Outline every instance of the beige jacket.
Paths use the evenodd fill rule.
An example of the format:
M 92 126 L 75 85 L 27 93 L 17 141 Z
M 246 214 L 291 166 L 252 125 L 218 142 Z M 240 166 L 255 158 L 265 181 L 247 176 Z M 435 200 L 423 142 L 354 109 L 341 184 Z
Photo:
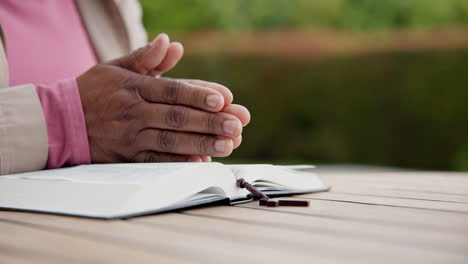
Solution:
M 14 173 L 38 170 L 45 168 L 48 154 L 48 141 L 45 120 L 38 96 L 32 84 L 9 87 L 8 74 L 8 64 L 6 54 L 8 40 L 3 37 L 0 24 L 0 151 L 0 175 Z M 131 51 L 146 44 L 147 40 L 146 33 L 141 22 L 141 8 L 137 0 L 76 0 L 77 6 L 99 61 L 106 61 L 127 54 Z

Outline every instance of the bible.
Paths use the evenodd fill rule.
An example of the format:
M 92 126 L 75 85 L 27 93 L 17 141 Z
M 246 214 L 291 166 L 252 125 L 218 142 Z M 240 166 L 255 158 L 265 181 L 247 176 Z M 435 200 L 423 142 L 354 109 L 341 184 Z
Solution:
M 212 163 L 143 163 L 82 165 L 74 167 L 0 176 L 0 208 L 11 210 L 18 210 L 59 214 L 107 219 L 122 218 L 158 213 L 223 201 L 231 205 L 251 201 L 252 197 L 247 190 L 238 187 L 237 180 L 243 178 L 265 194 L 276 196 L 308 193 L 328 190 L 316 174 L 304 171 L 312 166 L 243 165 L 227 165 L 214 162 Z

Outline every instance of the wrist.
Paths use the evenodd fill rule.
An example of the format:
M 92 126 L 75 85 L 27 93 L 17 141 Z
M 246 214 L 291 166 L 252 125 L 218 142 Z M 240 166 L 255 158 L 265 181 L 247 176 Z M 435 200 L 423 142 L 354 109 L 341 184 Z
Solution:
M 37 85 L 36 89 L 40 99 L 46 121 L 48 140 L 48 155 L 47 168 L 56 168 L 68 165 L 74 165 L 91 163 L 90 154 L 85 122 L 81 100 L 76 80 L 73 78 L 59 81 L 49 86 L 41 85 Z

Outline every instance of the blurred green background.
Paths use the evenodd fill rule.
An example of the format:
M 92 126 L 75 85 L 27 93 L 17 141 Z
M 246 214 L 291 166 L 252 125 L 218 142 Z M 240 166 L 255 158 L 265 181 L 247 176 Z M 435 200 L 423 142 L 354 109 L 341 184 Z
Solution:
M 183 0 L 165 1 L 141 0 L 144 13 L 144 22 L 151 38 L 161 32 L 167 32 L 173 39 L 182 41 L 186 49 L 186 56 L 168 76 L 209 80 L 225 84 L 233 91 L 236 103 L 243 104 L 252 112 L 252 122 L 244 131 L 243 144 L 224 162 L 313 163 L 355 163 L 442 170 L 468 170 L 468 6 L 468 0 L 225 0 Z

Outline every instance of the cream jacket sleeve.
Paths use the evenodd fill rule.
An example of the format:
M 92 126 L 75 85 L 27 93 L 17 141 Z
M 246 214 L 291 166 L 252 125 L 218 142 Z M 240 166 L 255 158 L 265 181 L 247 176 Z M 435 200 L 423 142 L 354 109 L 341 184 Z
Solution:
M 30 171 L 44 169 L 47 160 L 48 148 L 48 143 L 46 125 L 40 101 L 35 89 L 34 85 L 26 85 L 11 87 L 7 87 L 8 83 L 8 74 L 6 58 L 2 41 L 0 44 L 0 175 L 13 173 Z

